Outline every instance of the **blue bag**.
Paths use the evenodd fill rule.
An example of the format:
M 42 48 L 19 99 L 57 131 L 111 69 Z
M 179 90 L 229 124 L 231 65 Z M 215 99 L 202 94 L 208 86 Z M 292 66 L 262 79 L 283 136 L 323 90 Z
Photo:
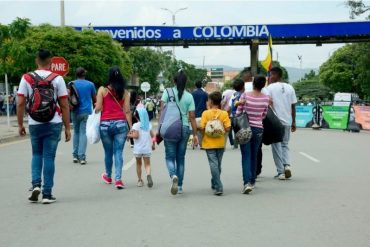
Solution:
M 165 89 L 168 95 L 168 101 L 165 105 L 162 111 L 159 123 L 159 132 L 161 137 L 166 140 L 171 141 L 180 141 L 182 137 L 182 119 L 181 112 L 177 103 L 173 89 L 169 89 Z

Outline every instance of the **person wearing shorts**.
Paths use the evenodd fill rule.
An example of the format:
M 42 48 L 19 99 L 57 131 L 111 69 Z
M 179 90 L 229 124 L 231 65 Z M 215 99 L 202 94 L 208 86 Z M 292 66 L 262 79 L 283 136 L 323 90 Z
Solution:
M 155 135 L 153 131 L 149 120 L 149 116 L 147 111 L 144 107 L 140 107 L 135 110 L 134 117 L 137 121 L 133 126 L 131 130 L 128 135 L 129 138 L 133 138 L 134 142 L 133 153 L 136 159 L 138 181 L 137 186 L 142 187 L 144 186 L 144 182 L 142 178 L 142 162 L 144 159 L 144 164 L 147 177 L 147 185 L 150 189 L 153 185 L 153 182 L 151 174 L 150 159 L 152 151 L 155 150 L 155 143 L 154 139 Z

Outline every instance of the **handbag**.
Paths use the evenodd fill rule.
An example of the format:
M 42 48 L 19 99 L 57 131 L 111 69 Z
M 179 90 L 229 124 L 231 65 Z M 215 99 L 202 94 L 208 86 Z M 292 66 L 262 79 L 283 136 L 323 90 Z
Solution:
M 282 142 L 283 140 L 285 129 L 279 118 L 277 116 L 273 109 L 269 107 L 265 118 L 263 121 L 263 125 L 264 129 L 263 136 L 262 140 L 263 144 L 268 145 L 275 143 Z
M 233 117 L 232 123 L 232 127 L 234 131 L 235 137 L 235 142 L 242 145 L 248 143 L 252 137 L 252 131 L 249 123 L 249 119 L 248 116 L 246 112 L 243 112 L 243 113 L 237 116 Z

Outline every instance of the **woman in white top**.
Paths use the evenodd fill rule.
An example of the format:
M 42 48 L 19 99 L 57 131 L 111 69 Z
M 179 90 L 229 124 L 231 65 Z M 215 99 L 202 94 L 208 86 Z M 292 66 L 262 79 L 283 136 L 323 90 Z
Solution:
M 142 179 L 142 161 L 143 159 L 147 176 L 147 184 L 150 189 L 153 185 L 153 181 L 151 176 L 150 157 L 153 149 L 155 151 L 155 143 L 154 139 L 155 135 L 153 131 L 152 132 L 152 127 L 150 123 L 148 114 L 147 110 L 143 107 L 138 107 L 134 113 L 134 117 L 137 121 L 133 126 L 127 137 L 134 139 L 134 145 L 133 152 L 136 159 L 137 169 L 138 183 L 138 187 L 143 187 L 144 183 Z

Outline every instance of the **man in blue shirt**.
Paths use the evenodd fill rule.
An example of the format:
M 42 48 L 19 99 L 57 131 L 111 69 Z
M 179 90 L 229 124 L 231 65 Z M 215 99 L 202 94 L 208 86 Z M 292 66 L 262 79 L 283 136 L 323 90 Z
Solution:
M 72 110 L 72 119 L 74 132 L 73 141 L 73 162 L 78 164 L 78 162 L 82 165 L 86 165 L 86 150 L 87 144 L 86 129 L 86 125 L 88 117 L 92 113 L 93 105 L 96 101 L 96 91 L 95 86 L 91 81 L 85 80 L 86 74 L 86 70 L 81 67 L 76 69 L 76 77 L 77 79 L 73 82 L 78 94 L 79 98 L 79 105 Z
M 207 107 L 208 95 L 202 88 L 202 82 L 200 81 L 196 81 L 195 85 L 197 89 L 192 93 L 194 99 L 195 105 L 195 116 L 196 118 L 200 118 L 205 110 L 207 110 Z

